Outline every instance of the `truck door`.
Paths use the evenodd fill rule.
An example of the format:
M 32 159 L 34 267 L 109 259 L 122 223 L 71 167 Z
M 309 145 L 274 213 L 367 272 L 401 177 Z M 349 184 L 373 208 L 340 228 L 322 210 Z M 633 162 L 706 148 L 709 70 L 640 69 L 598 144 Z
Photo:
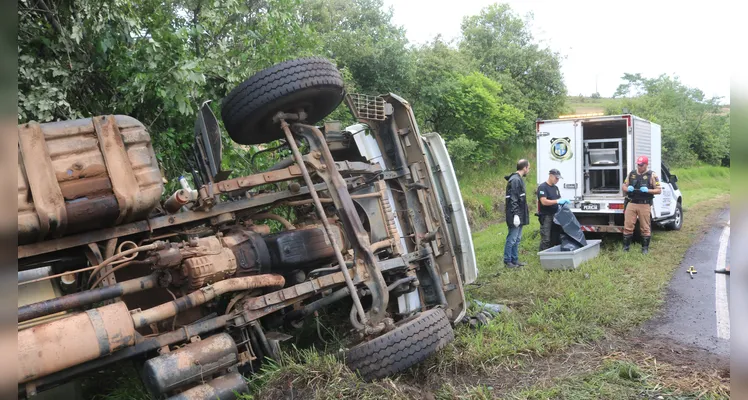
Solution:
M 655 199 L 660 198 L 659 210 L 656 209 L 655 213 L 658 218 L 663 217 L 669 217 L 674 214 L 677 203 L 677 199 L 674 198 L 673 193 L 673 189 L 668 168 L 662 162 L 661 167 L 660 183 L 661 181 L 662 194 L 658 196 L 655 196 Z
M 556 121 L 545 123 L 537 122 L 537 143 L 536 147 L 537 155 L 537 184 L 547 181 L 549 169 L 558 169 L 562 176 L 558 186 L 562 198 L 573 199 L 581 194 L 577 189 L 581 189 L 581 185 L 577 180 L 577 166 L 580 155 L 576 154 L 578 150 L 578 123 L 572 120 L 566 121 Z

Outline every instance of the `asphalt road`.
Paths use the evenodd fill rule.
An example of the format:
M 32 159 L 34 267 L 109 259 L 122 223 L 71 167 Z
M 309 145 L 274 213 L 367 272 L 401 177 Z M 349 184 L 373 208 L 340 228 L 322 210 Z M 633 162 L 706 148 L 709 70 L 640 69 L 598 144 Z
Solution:
M 704 237 L 689 249 L 681 265 L 674 275 L 668 287 L 666 305 L 663 313 L 648 323 L 644 328 L 647 335 L 667 337 L 685 346 L 700 348 L 720 356 L 729 356 L 730 352 L 729 303 L 730 275 L 713 273 L 717 265 L 730 265 L 729 224 L 730 214 L 728 208 L 719 213 Z M 698 272 L 692 277 L 686 272 L 691 265 Z

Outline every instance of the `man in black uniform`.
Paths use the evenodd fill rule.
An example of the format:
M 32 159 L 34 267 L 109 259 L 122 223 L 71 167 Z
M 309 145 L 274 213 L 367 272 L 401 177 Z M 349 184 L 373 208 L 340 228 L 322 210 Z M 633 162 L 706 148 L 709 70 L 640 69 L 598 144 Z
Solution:
M 556 185 L 562 177 L 560 173 L 557 169 L 550 169 L 547 181 L 538 185 L 536 195 L 538 202 L 538 214 L 540 225 L 540 232 L 541 236 L 540 247 L 540 252 L 560 243 L 559 237 L 560 231 L 560 227 L 553 223 L 553 218 L 558 209 L 559 205 L 567 204 L 569 200 L 561 198 L 559 189 Z

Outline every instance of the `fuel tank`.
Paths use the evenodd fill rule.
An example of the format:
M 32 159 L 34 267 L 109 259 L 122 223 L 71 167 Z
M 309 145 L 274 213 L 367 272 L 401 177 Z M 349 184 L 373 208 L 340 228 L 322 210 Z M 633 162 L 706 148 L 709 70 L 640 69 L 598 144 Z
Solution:
M 122 115 L 108 115 L 82 119 L 43 123 L 31 122 L 18 125 L 18 244 L 26 244 L 69 234 L 112 226 L 146 218 L 159 201 L 163 190 L 162 178 L 149 133 L 141 122 L 131 117 Z

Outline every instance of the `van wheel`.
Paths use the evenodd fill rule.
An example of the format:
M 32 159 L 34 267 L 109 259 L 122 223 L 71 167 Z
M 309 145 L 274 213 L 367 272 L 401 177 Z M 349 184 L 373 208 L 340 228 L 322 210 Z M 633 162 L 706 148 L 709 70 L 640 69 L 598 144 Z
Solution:
M 364 380 L 369 381 L 376 379 L 380 379 L 405 370 L 423 361 L 436 352 L 443 348 L 454 339 L 454 331 L 443 309 L 438 308 L 429 310 L 420 314 L 416 318 L 409 319 L 394 329 L 372 340 L 361 343 L 350 349 L 346 355 L 346 363 L 353 372 L 358 371 Z
M 676 208 L 674 216 L 675 216 L 675 220 L 671 222 L 666 225 L 666 228 L 670 230 L 680 230 L 682 226 L 683 222 L 683 219 L 682 206 L 680 202 L 678 202 Z
M 308 116 L 304 122 L 311 124 L 318 122 L 334 111 L 343 100 L 344 86 L 342 78 L 336 66 L 326 59 L 318 57 L 293 59 L 260 71 L 232 90 L 223 100 L 221 114 L 226 129 L 233 142 L 246 145 L 265 143 L 286 137 L 278 124 L 273 122 L 273 116 L 279 112 L 295 113 L 302 108 Z

